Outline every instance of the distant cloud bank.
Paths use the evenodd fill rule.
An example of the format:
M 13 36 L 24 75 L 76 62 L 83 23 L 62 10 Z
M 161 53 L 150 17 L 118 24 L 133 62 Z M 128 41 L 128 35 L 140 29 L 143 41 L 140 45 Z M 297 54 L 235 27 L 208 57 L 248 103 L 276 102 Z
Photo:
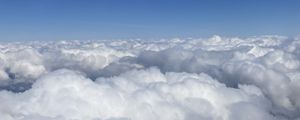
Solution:
M 223 38 L 217 35 L 207 39 L 177 39 L 150 41 L 138 40 L 84 41 L 34 42 L 22 42 L 0 43 L 0 120 L 6 120 L 130 120 L 212 120 L 296 120 L 300 119 L 300 37 L 289 38 L 281 36 L 264 36 L 244 38 Z

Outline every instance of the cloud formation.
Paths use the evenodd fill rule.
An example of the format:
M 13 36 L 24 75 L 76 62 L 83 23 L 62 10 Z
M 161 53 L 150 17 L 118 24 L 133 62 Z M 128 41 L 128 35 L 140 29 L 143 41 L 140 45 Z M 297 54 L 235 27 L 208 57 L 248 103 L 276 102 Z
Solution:
M 299 37 L 291 38 L 279 36 L 264 36 L 244 38 L 223 38 L 218 35 L 207 39 L 177 39 L 150 41 L 136 40 L 84 41 L 36 42 L 0 43 L 0 119 L 11 120 L 41 120 L 98 119 L 131 119 L 135 120 L 142 119 L 159 119 L 163 120 L 170 119 L 188 120 L 199 119 L 249 120 L 254 119 L 263 120 L 284 119 L 300 119 L 300 74 L 299 70 L 300 42 Z

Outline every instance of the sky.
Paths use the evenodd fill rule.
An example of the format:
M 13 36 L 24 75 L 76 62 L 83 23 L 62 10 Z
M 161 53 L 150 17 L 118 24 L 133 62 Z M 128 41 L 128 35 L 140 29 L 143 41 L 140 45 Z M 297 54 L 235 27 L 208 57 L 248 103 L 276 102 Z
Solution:
M 225 36 L 245 36 L 274 35 L 295 36 L 300 34 L 300 0 L 0 0 L 0 41 L 19 41 L 42 40 L 79 40 L 112 39 L 123 39 L 136 38 L 149 39 L 183 37 L 207 37 L 215 34 Z

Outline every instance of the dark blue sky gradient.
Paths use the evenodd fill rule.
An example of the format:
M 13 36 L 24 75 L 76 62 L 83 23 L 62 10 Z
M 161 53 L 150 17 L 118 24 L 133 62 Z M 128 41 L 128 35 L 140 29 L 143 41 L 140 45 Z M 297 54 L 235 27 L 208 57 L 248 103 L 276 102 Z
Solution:
M 300 0 L 0 0 L 0 41 L 45 40 L 66 40 L 77 39 L 81 40 L 96 39 L 112 39 L 143 38 L 147 39 L 156 38 L 189 37 L 205 37 L 216 34 L 226 36 L 249 36 L 269 34 L 274 34 L 290 36 L 300 35 Z

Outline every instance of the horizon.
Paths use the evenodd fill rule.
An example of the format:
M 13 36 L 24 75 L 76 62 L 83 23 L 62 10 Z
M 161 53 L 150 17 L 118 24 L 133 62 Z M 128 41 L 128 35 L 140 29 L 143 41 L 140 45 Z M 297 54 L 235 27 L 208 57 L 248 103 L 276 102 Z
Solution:
M 0 43 L 10 43 L 21 42 L 19 43 L 26 42 L 53 42 L 70 41 L 83 41 L 81 42 L 88 41 L 159 41 L 163 40 L 168 41 L 175 39 L 186 40 L 203 40 L 210 39 L 215 37 L 219 37 L 223 39 L 236 39 L 234 38 L 243 39 L 255 38 L 272 37 L 276 37 L 274 38 L 282 37 L 288 40 L 293 40 L 299 38 L 300 38 L 300 35 L 291 36 L 277 35 L 262 35 L 244 36 L 230 36 L 220 35 L 214 34 L 214 35 L 198 37 L 179 37 L 161 38 L 121 38 L 103 39 L 61 39 L 45 40 L 39 39 L 41 40 L 21 40 L 7 41 L 3 40 L 2 42 L 0 39 Z

